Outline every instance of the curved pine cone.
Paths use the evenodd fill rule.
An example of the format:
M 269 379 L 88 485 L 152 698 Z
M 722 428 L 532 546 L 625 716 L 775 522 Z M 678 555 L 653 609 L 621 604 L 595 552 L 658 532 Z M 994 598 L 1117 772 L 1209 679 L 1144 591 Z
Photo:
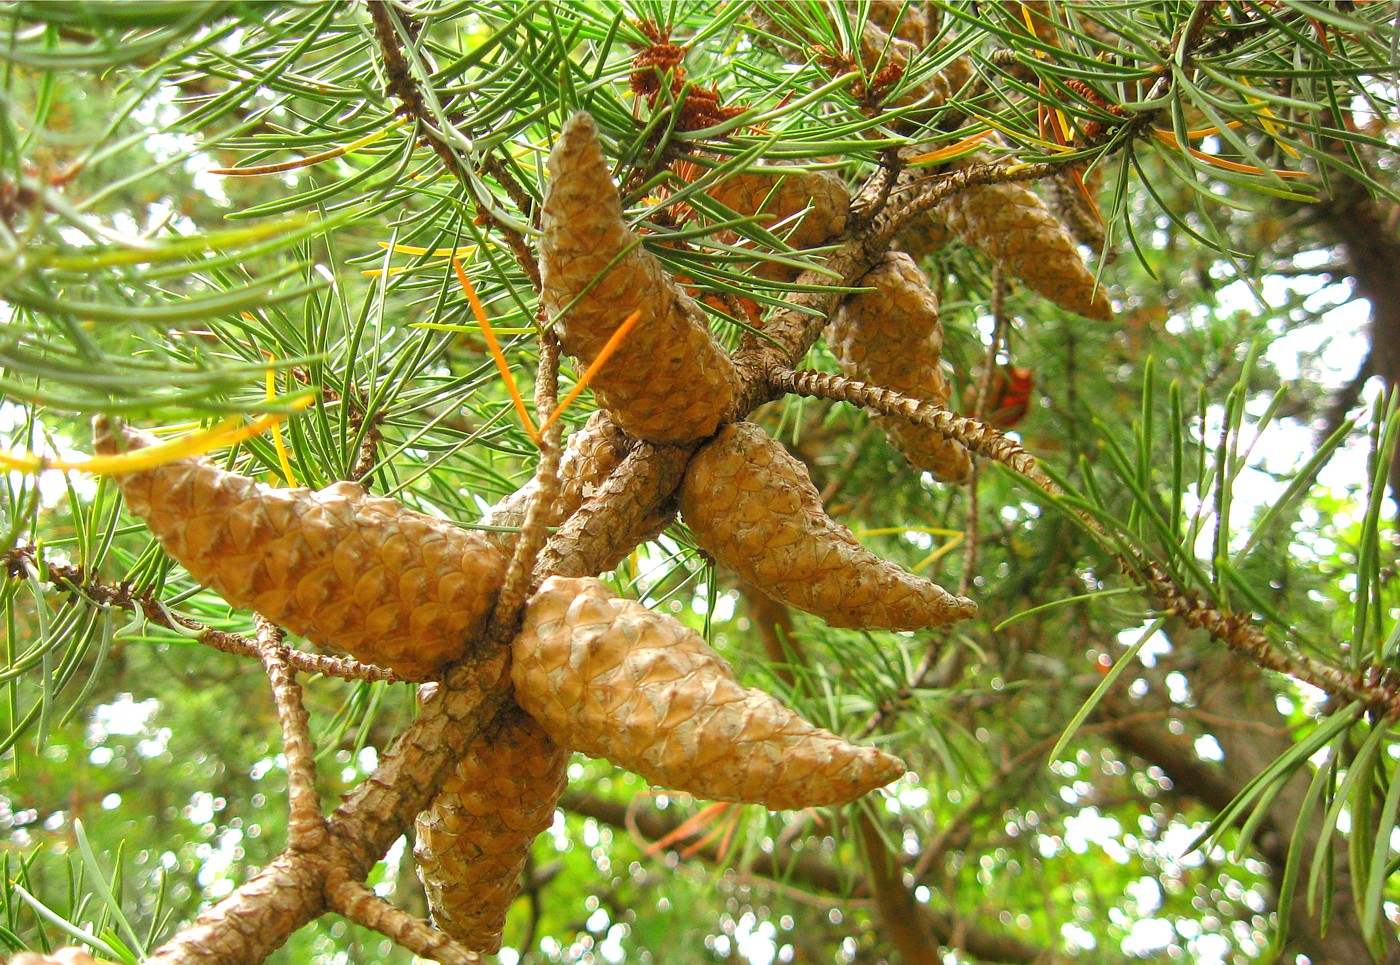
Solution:
M 826 339 L 846 375 L 903 393 L 910 397 L 947 406 L 951 388 L 941 370 L 942 330 L 937 299 L 926 278 L 907 254 L 890 252 L 857 283 L 875 290 L 850 295 L 830 318 Z M 971 456 L 962 445 L 927 429 L 893 417 L 875 416 L 889 438 L 912 464 L 945 482 L 963 482 L 971 472 Z
M 1034 191 L 1019 183 L 974 184 L 953 195 L 905 228 L 898 239 L 901 246 L 917 259 L 943 245 L 950 231 L 981 251 L 1011 275 L 1062 308 L 1093 319 L 1106 320 L 1112 317 L 1112 308 L 1102 287 L 1081 257 L 1071 234 Z M 984 162 L 987 157 L 976 154 L 962 163 Z
M 589 115 L 579 112 L 564 125 L 548 161 L 550 178 L 542 209 L 541 269 L 543 306 L 556 323 L 564 350 L 586 364 L 591 363 L 620 324 L 635 310 L 642 310 L 641 320 L 592 381 L 596 396 L 620 428 L 639 438 L 663 444 L 683 444 L 712 434 L 734 398 L 739 377 L 725 349 L 711 336 L 702 310 L 667 273 L 658 259 L 643 249 L 623 219 L 622 205 L 597 138 L 597 128 Z M 632 251 L 611 265 L 630 246 Z
M 475 950 L 491 953 L 499 951 L 505 917 L 520 888 L 520 877 L 533 839 L 550 825 L 556 803 L 567 782 L 567 768 L 570 752 L 549 739 L 534 720 L 512 707 L 472 745 L 429 809 L 417 817 L 414 853 L 436 927 Z
M 768 596 L 817 615 L 833 627 L 906 630 L 926 628 L 972 617 L 977 604 L 909 573 L 863 548 L 850 531 L 827 516 L 804 465 L 754 424 L 730 423 L 693 458 L 679 492 L 680 510 L 701 548 Z
M 872 747 L 860 747 L 809 723 L 764 692 L 739 685 L 730 666 L 691 629 L 640 604 L 615 597 L 596 579 L 551 577 L 527 606 L 524 625 L 513 645 L 512 677 L 518 702 L 556 740 L 634 771 L 649 781 L 709 799 L 759 803 L 773 810 L 844 804 L 903 775 L 903 762 Z
M 409 510 L 395 500 L 371 497 L 359 485 L 343 481 L 318 491 L 269 487 L 245 476 L 221 470 L 204 458 L 188 458 L 116 477 L 130 511 L 144 520 L 169 554 L 234 607 L 253 610 L 315 643 L 347 651 L 358 660 L 386 667 L 406 677 L 424 680 L 464 653 L 468 641 L 483 625 L 505 574 L 506 559 L 482 537 L 441 520 Z M 153 444 L 152 437 L 99 419 L 95 423 L 96 450 L 108 455 Z

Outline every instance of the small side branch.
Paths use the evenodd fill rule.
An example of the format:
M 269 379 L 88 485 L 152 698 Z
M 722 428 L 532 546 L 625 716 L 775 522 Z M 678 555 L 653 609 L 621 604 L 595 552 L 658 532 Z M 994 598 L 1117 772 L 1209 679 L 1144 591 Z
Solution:
M 411 67 L 403 53 L 399 37 L 401 15 L 390 2 L 378 0 L 368 5 L 387 80 L 387 92 L 401 102 L 401 112 L 417 121 L 421 129 L 427 132 L 427 141 L 449 172 L 460 181 L 475 203 L 478 215 L 485 225 L 500 232 L 537 291 L 541 285 L 538 263 L 527 241 L 518 231 L 501 221 L 480 193 L 485 190 L 464 166 L 456 152 L 437 132 L 422 94 L 413 77 Z M 523 199 L 517 196 L 518 187 L 501 166 L 485 165 L 519 204 Z M 532 215 L 528 207 L 522 207 L 522 215 L 528 218 Z
M 531 590 L 535 563 L 548 538 L 550 515 L 560 488 L 559 469 L 562 456 L 562 423 L 557 419 L 544 430 L 540 441 L 541 455 L 534 479 L 534 488 L 493 615 L 491 636 L 504 642 L 513 631 L 519 614 Z M 551 331 L 545 330 L 541 340 L 535 402 L 537 415 L 542 424 L 549 420 L 557 404 L 559 343 Z
M 1179 586 L 1158 563 L 1113 538 L 1096 519 L 1077 510 L 1071 510 L 1088 527 L 1120 550 L 1109 550 L 1125 575 L 1144 588 L 1163 611 L 1182 618 L 1188 625 L 1204 631 L 1262 667 L 1302 680 L 1345 702 L 1360 701 L 1375 715 L 1400 720 L 1400 672 L 1378 664 L 1355 671 L 1341 669 L 1304 653 L 1288 653 L 1274 643 L 1243 614 L 1227 614 Z M 1031 455 L 992 426 L 956 414 L 934 403 L 913 399 L 897 392 L 836 375 L 774 367 L 768 371 L 772 387 L 792 394 L 843 401 L 928 428 L 965 445 L 969 450 L 1004 464 L 1055 497 L 1065 496 L 1064 491 L 1039 468 Z
M 284 751 L 287 763 L 289 810 L 288 848 L 294 851 L 317 851 L 326 843 L 327 829 L 315 783 L 314 747 L 309 730 L 309 717 L 302 700 L 301 688 L 287 659 L 288 650 L 283 643 L 283 631 L 259 614 L 256 618 L 259 654 L 270 681 L 282 733 Z
M 330 908 L 349 920 L 380 933 L 419 957 L 450 965 L 470 965 L 484 961 L 481 957 L 431 925 L 395 907 L 359 883 L 340 874 L 326 885 L 326 898 Z
M 1037 465 L 1033 456 L 993 427 L 979 421 L 958 415 L 944 406 L 911 398 L 900 393 L 839 375 L 774 368 L 768 374 L 773 387 L 791 394 L 842 401 L 934 430 L 945 437 L 959 442 L 972 452 L 1006 465 L 1048 491 L 1058 494 L 1059 488 Z

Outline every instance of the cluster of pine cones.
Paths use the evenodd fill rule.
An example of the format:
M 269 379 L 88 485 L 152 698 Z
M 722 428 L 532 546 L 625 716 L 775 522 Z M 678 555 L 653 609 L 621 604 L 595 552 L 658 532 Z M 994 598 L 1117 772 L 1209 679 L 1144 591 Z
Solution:
M 670 617 L 617 597 L 596 579 L 552 577 L 532 595 L 512 647 L 515 703 L 486 729 L 417 826 L 419 866 L 437 925 L 474 949 L 495 951 L 531 840 L 550 823 L 571 751 L 608 759 L 658 784 L 708 798 L 784 809 L 844 804 L 903 775 L 901 761 L 812 725 L 762 691 L 745 688 L 701 636 Z M 682 517 L 704 550 L 759 591 L 841 627 L 915 630 L 971 617 L 975 604 L 874 555 L 826 514 L 804 466 L 755 424 L 733 419 L 741 382 L 731 356 L 711 334 L 704 311 L 629 230 L 593 118 L 580 112 L 563 126 L 549 159 L 540 254 L 543 305 L 567 353 L 584 365 L 593 362 L 625 313 L 639 309 L 641 321 L 592 382 L 602 412 L 571 436 L 549 522 L 560 523 L 616 468 L 633 440 L 696 448 L 677 499 Z M 342 482 L 322 490 L 274 489 L 197 458 L 120 477 L 126 502 L 192 576 L 227 599 L 313 641 L 416 680 L 436 677 L 482 631 L 507 568 L 508 538 L 459 528 Z M 848 376 L 946 406 L 938 299 L 909 254 L 891 251 L 876 263 L 827 321 L 826 342 Z M 919 253 L 955 234 L 1063 308 L 1101 318 L 1110 310 L 1069 235 L 1034 192 L 1017 184 L 973 185 L 908 226 L 902 242 Z M 711 189 L 712 198 L 737 214 L 783 224 L 793 248 L 834 243 L 850 221 L 850 191 L 830 175 L 768 167 L 733 176 Z M 952 484 L 968 478 L 972 457 L 958 442 L 885 418 L 888 439 L 915 465 Z M 102 422 L 97 433 L 99 451 L 111 453 L 149 444 L 139 432 Z M 524 490 L 491 520 L 508 522 L 524 503 Z

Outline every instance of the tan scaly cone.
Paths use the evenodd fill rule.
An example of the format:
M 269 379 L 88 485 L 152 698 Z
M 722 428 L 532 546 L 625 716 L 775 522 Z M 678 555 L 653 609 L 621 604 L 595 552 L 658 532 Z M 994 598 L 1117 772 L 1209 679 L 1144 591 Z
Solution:
M 515 707 L 497 718 L 498 729 L 475 740 L 430 808 L 417 817 L 415 855 L 435 925 L 474 950 L 493 953 L 499 949 L 505 917 L 520 888 L 520 876 L 533 839 L 550 825 L 556 803 L 566 784 L 569 752 L 546 736 L 537 723 Z
M 551 528 L 572 515 L 613 472 L 635 443 L 600 410 L 592 414 L 586 424 L 569 435 L 559 470 L 560 488 L 546 521 Z M 522 524 L 530 501 L 538 486 L 533 477 L 529 482 L 491 507 L 481 521 L 488 526 L 517 527 Z M 483 531 L 482 535 L 504 553 L 510 553 L 520 534 L 513 532 Z
M 169 554 L 236 608 L 253 610 L 317 644 L 345 650 L 359 660 L 391 669 L 407 677 L 425 679 L 462 654 L 467 642 L 483 625 L 504 575 L 506 559 L 479 535 L 408 509 L 394 500 L 371 497 L 358 484 L 340 482 L 321 490 L 272 488 L 240 474 L 223 471 L 204 458 L 187 458 L 116 478 L 130 511 L 144 520 Z M 153 444 L 152 436 L 95 421 L 96 451 L 108 455 Z
M 1103 289 L 1095 284 L 1095 277 L 1081 257 L 1071 234 L 1034 191 L 1019 183 L 973 184 L 907 225 L 896 239 L 899 246 L 918 260 L 944 244 L 951 232 L 957 234 L 969 245 L 979 249 L 1011 275 L 1062 308 L 1093 319 L 1106 320 L 1112 317 L 1112 309 Z M 976 154 L 962 163 L 984 163 L 988 158 Z
M 589 115 L 579 112 L 565 124 L 547 162 L 550 175 L 542 210 L 541 270 L 543 306 L 556 323 L 565 352 L 590 364 L 619 325 L 636 309 L 643 313 L 638 324 L 593 380 L 594 393 L 619 427 L 638 438 L 665 444 L 683 444 L 711 435 L 734 398 L 739 377 L 728 355 L 709 332 L 702 309 L 669 276 L 658 259 L 638 245 L 609 270 L 615 258 L 638 240 L 623 219 L 621 203 L 599 144 L 595 124 Z
M 927 280 L 907 254 L 889 252 L 857 284 L 875 289 L 849 296 L 831 317 L 827 329 L 827 341 L 848 376 L 900 392 L 911 397 L 947 406 L 951 388 L 941 369 L 942 329 L 937 298 Z M 899 419 L 877 416 L 876 421 L 911 463 L 945 482 L 962 483 L 971 472 L 971 457 L 960 443 Z
M 512 677 L 518 702 L 552 736 L 593 757 L 603 757 L 655 783 L 709 799 L 763 804 L 773 810 L 844 804 L 903 775 L 904 763 L 871 747 L 860 747 L 809 723 L 764 692 L 739 685 L 731 668 L 699 635 L 672 618 L 612 595 L 597 579 L 551 577 L 527 606 L 524 626 L 513 645 Z
M 846 228 L 850 206 L 849 190 L 839 178 L 820 172 L 785 171 L 767 168 L 733 175 L 707 192 L 714 199 L 738 214 L 745 216 L 762 215 L 761 223 L 766 229 L 803 213 L 797 222 L 775 230 L 784 237 L 790 247 L 800 250 L 819 246 L 840 235 Z M 766 262 L 757 266 L 754 273 L 760 277 L 793 280 L 800 271 L 786 265 Z M 727 231 L 720 240 L 732 240 L 733 234 Z
M 803 464 L 754 424 L 731 423 L 697 453 L 689 467 L 678 498 L 681 512 L 701 548 L 767 595 L 823 618 L 831 626 L 878 630 L 910 630 L 945 624 L 975 615 L 977 605 L 876 556 L 860 544 L 848 529 L 826 516 L 819 495 Z

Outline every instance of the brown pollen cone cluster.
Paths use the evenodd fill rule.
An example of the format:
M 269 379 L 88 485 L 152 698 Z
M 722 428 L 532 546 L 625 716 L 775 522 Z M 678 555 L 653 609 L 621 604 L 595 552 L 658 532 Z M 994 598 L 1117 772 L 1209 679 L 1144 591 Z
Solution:
M 219 469 L 204 458 L 187 458 L 116 477 L 129 509 L 144 520 L 166 551 L 192 574 L 235 607 L 253 610 L 322 646 L 342 649 L 361 661 L 386 667 L 408 678 L 426 679 L 463 653 L 467 641 L 479 631 L 492 606 L 506 569 L 506 559 L 480 535 L 408 509 L 395 500 L 371 497 L 356 483 L 340 482 L 321 490 L 272 488 L 247 477 Z M 98 453 L 113 454 L 153 444 L 152 437 L 98 419 L 94 438 Z
M 862 278 L 859 284 L 874 290 L 850 295 L 830 318 L 826 334 L 828 343 L 847 375 L 921 399 L 947 406 L 951 388 L 940 367 L 943 335 L 937 299 L 926 278 L 907 255 L 891 251 Z M 965 481 L 971 472 L 971 456 L 961 444 L 898 419 L 875 416 L 893 444 L 917 467 L 945 482 L 958 483 Z
M 641 310 L 641 320 L 593 379 L 594 393 L 618 426 L 637 438 L 664 444 L 684 444 L 712 435 L 733 400 L 739 378 L 726 351 L 710 334 L 703 310 L 682 290 L 656 257 L 646 251 L 624 221 L 621 202 L 598 141 L 596 127 L 590 115 L 578 113 L 566 123 L 547 162 L 550 176 L 542 211 L 543 237 L 540 248 L 543 305 L 558 329 L 564 350 L 587 365 L 596 359 L 608 339 L 633 310 Z

